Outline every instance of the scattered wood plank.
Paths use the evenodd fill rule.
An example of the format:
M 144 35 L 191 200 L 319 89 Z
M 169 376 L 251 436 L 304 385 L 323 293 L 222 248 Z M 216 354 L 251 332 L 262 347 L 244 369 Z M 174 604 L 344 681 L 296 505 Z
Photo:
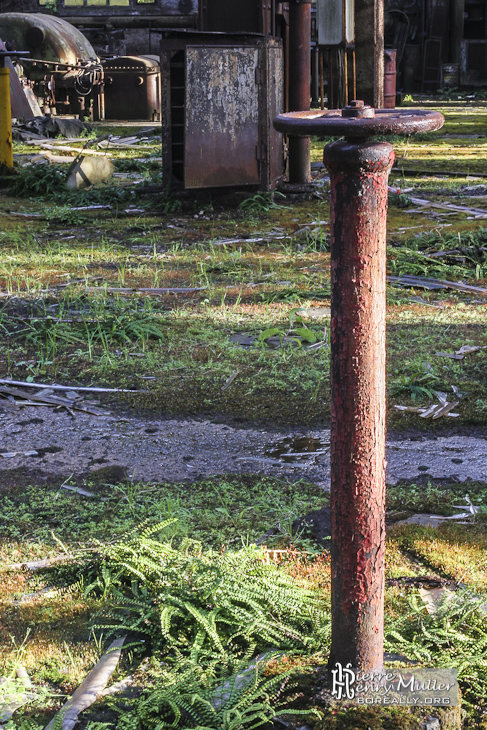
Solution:
M 487 178 L 487 173 L 482 173 L 478 172 L 472 173 L 468 171 L 449 171 L 451 172 L 429 170 L 430 171 L 398 166 L 394 166 L 392 169 L 392 173 L 397 173 L 402 176 L 411 177 L 411 176 L 418 177 L 437 177 L 446 179 L 450 177 L 461 177 L 471 180 Z
M 130 393 L 146 393 L 147 391 L 113 388 L 93 387 L 73 386 L 69 386 L 57 384 L 47 384 L 36 382 L 28 382 L 5 379 L 0 379 L 0 384 L 12 385 L 33 388 L 44 388 L 53 390 L 72 391 L 103 393 L 113 393 L 117 392 Z
M 29 219 L 39 218 L 43 219 L 43 215 L 44 214 L 31 212 L 32 213 L 26 213 L 14 211 L 9 211 L 9 215 L 26 218 Z
M 444 210 L 456 213 L 464 213 L 478 217 L 487 217 L 487 210 L 475 208 L 463 205 L 457 205 L 450 203 L 442 202 L 444 203 L 436 203 L 423 198 L 411 197 L 409 201 L 415 205 Z
M 449 289 L 470 292 L 474 292 L 480 294 L 487 294 L 487 289 L 466 284 L 462 282 L 453 282 L 446 280 L 441 280 L 428 277 L 424 277 L 409 275 L 404 275 L 400 276 L 387 276 L 387 281 L 402 286 L 417 288 L 423 288 L 432 290 L 439 289 Z
M 130 294 L 136 292 L 145 293 L 151 295 L 160 295 L 170 293 L 179 294 L 196 292 L 205 290 L 208 287 L 179 287 L 157 288 L 151 288 L 137 287 L 133 288 L 101 287 L 86 287 L 84 291 L 91 292 L 103 292 L 123 294 Z
M 107 651 L 75 691 L 72 696 L 47 725 L 45 730 L 50 730 L 57 725 L 59 716 L 61 719 L 61 730 L 72 730 L 78 721 L 78 715 L 93 704 L 105 689 L 108 682 L 119 662 L 122 647 L 126 637 L 123 637 L 112 642 Z
M 93 150 L 85 147 L 83 148 L 77 148 L 69 146 L 63 145 L 53 145 L 50 143 L 42 143 L 38 146 L 42 149 L 59 151 L 68 152 L 74 152 L 79 155 L 92 156 L 100 156 L 107 157 L 107 152 L 97 150 Z
M 0 395 L 12 396 L 21 400 L 19 405 L 29 405 L 36 403 L 51 407 L 63 407 L 70 411 L 71 409 L 81 411 L 95 415 L 106 415 L 106 412 L 90 404 L 80 403 L 75 399 L 65 398 L 41 391 L 34 394 L 21 390 L 17 386 L 16 388 L 8 387 L 4 385 L 0 385 Z M 40 385 L 36 384 L 37 388 Z M 47 390 L 50 388 L 47 385 Z
M 28 561 L 6 565 L 4 570 L 12 571 L 16 571 L 24 569 L 34 571 L 49 567 L 59 562 L 64 562 L 73 558 L 68 554 L 63 553 L 55 557 L 34 561 Z
M 439 352 L 435 352 L 435 356 L 450 358 L 451 359 L 462 360 L 466 357 L 464 356 L 470 354 L 487 349 L 487 346 L 476 346 L 464 345 L 458 350 L 453 353 Z
M 226 381 L 222 387 L 221 390 L 222 392 L 229 388 L 237 376 L 239 372 L 238 370 L 234 370 L 230 376 Z
M 117 682 L 101 691 L 98 695 L 98 699 L 107 696 L 111 696 L 119 692 L 124 691 L 134 684 L 134 679 L 132 675 L 129 676 Z
M 65 484 L 61 485 L 61 489 L 62 488 L 87 497 L 92 497 L 96 496 L 93 493 L 83 489 L 79 487 L 72 486 Z
M 431 418 L 433 419 L 437 419 L 444 416 L 453 417 L 459 417 L 461 414 L 451 412 L 458 402 L 452 404 L 450 403 L 442 404 L 444 403 L 434 404 L 426 408 L 398 405 L 394 405 L 395 409 L 405 412 L 417 413 L 421 417 L 427 419 Z
M 13 715 L 15 711 L 35 698 L 35 693 L 32 692 L 32 683 L 25 668 L 19 665 L 16 670 L 17 678 L 21 680 L 23 687 L 28 691 L 24 694 L 19 694 L 18 690 L 13 692 L 9 696 L 8 689 L 6 694 L 2 693 L 2 701 L 8 700 L 6 704 L 0 706 L 0 724 L 6 723 Z

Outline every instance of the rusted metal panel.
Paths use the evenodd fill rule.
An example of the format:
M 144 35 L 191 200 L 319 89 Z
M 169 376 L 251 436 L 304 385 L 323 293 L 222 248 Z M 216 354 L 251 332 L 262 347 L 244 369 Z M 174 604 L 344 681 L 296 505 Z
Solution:
M 186 48 L 185 147 L 185 188 L 198 188 L 237 185 L 258 184 L 260 180 L 256 150 L 259 140 L 259 109 L 256 73 L 259 59 L 259 50 L 255 47 L 235 47 L 231 48 L 194 46 Z
M 267 59 L 266 82 L 264 86 L 264 91 L 266 98 L 263 107 L 263 114 L 266 133 L 266 142 L 268 153 L 264 164 L 268 168 L 261 171 L 261 189 L 271 189 L 275 186 L 275 182 L 283 175 L 284 160 L 283 143 L 284 145 L 283 135 L 274 129 L 272 121 L 276 115 L 282 113 L 284 109 L 284 61 L 282 44 L 276 42 L 271 45 L 267 45 L 263 50 Z
M 11 117 L 21 120 L 29 120 L 34 118 L 34 115 L 26 98 L 21 84 L 14 67 L 10 58 L 5 58 L 5 65 L 10 69 L 10 90 L 11 112 Z M 2 40 L 0 40 L 0 51 L 5 51 L 7 50 Z
M 126 56 L 108 60 L 104 62 L 105 78 L 105 119 L 145 120 L 150 121 L 159 121 L 161 117 L 161 75 L 159 58 L 155 56 Z

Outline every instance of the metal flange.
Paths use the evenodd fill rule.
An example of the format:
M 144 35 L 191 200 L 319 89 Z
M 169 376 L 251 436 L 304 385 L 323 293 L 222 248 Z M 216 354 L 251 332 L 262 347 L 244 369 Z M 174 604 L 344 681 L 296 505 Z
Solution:
M 435 111 L 415 109 L 406 109 L 398 110 L 380 109 L 376 110 L 371 107 L 367 107 L 362 101 L 356 100 L 342 110 L 291 112 L 279 115 L 274 120 L 274 126 L 277 131 L 297 136 L 343 136 L 350 139 L 362 139 L 377 135 L 409 134 L 433 131 L 442 128 L 445 119 L 442 114 Z

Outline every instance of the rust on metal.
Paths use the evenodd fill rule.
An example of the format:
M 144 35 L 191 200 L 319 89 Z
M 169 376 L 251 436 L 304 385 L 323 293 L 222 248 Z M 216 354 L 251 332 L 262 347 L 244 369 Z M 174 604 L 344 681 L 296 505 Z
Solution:
M 387 178 L 394 159 L 393 147 L 387 143 L 352 143 L 344 141 L 328 145 L 325 149 L 324 161 L 331 174 L 331 217 L 332 243 L 331 266 L 331 342 L 332 354 L 331 377 L 331 429 L 332 609 L 333 623 L 330 665 L 351 663 L 354 667 L 373 670 L 381 669 L 383 661 L 383 617 L 385 526 L 385 323 Z
M 283 50 L 281 40 L 254 35 L 248 36 L 189 32 L 167 33 L 161 43 L 162 83 L 162 103 L 163 175 L 168 184 L 180 182 L 187 188 L 219 187 L 241 185 L 258 185 L 263 190 L 272 189 L 283 172 L 284 151 L 282 135 L 275 131 L 271 120 L 284 108 Z
M 188 48 L 186 67 L 185 168 L 185 187 L 208 187 L 232 184 L 259 184 L 259 169 L 255 148 L 259 138 L 259 115 L 256 71 L 259 53 L 258 48 L 242 47 L 227 49 L 223 55 L 221 48 L 215 47 Z M 202 117 L 207 121 L 201 125 Z
M 294 110 L 310 110 L 310 80 L 311 28 L 311 0 L 291 0 L 289 4 L 289 109 Z M 306 183 L 310 181 L 310 139 L 289 135 L 289 183 Z
M 277 130 L 288 134 L 308 136 L 344 136 L 348 138 L 364 138 L 375 135 L 421 133 L 436 130 L 442 126 L 444 119 L 442 115 L 438 112 L 427 110 L 394 110 L 376 109 L 374 117 L 369 119 L 353 118 L 343 118 L 341 110 L 318 111 L 306 111 L 290 112 L 276 117 L 274 123 Z
M 342 111 L 290 113 L 278 116 L 274 122 L 277 130 L 296 134 L 347 137 L 324 147 L 324 162 L 330 173 L 331 187 L 331 524 L 332 637 L 329 666 L 350 664 L 360 670 L 375 671 L 383 668 L 383 632 L 385 517 L 385 347 L 387 179 L 395 157 L 391 144 L 369 140 L 372 135 L 421 132 L 440 128 L 444 120 L 440 113 L 420 110 L 392 112 L 372 109 L 358 99 Z

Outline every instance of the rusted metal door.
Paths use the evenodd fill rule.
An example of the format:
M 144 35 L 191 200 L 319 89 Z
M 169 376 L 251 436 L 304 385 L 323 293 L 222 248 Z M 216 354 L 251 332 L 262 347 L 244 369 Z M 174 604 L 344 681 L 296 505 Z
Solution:
M 186 50 L 185 146 L 185 188 L 199 188 L 232 185 L 257 185 L 260 181 L 258 157 L 259 131 L 259 104 L 258 83 L 259 49 L 255 47 L 188 46 Z

